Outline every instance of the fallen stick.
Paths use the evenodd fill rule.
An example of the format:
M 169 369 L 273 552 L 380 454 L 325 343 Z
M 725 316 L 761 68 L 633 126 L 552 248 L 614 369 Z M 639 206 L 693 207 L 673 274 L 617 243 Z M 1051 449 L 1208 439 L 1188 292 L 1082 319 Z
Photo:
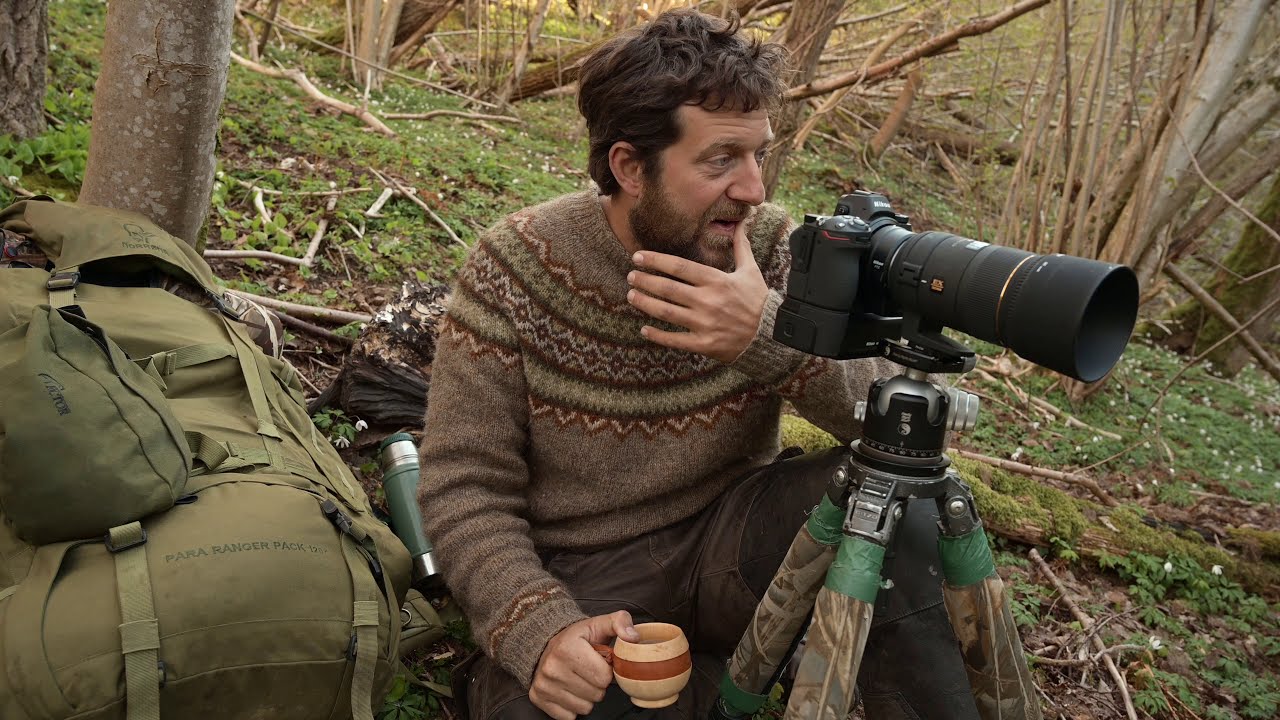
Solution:
M 1121 644 L 1108 647 L 1096 653 L 1092 657 L 1082 658 L 1050 658 L 1032 654 L 1033 663 L 1061 667 L 1074 667 L 1095 664 L 1105 656 L 1128 650 L 1146 650 L 1148 646 L 1132 644 Z
M 381 180 L 394 186 L 398 192 L 416 204 L 439 226 L 447 233 L 451 240 L 465 248 L 470 249 L 469 245 L 465 242 L 447 225 L 443 219 L 430 208 L 422 199 L 417 196 L 416 189 L 409 188 L 390 176 L 384 176 L 376 170 L 370 168 L 371 172 Z
M 370 192 L 374 189 L 370 187 L 363 187 L 340 189 L 333 189 L 325 191 L 284 191 L 267 188 L 235 178 L 229 178 L 234 182 L 243 187 L 252 191 L 259 191 L 266 195 L 288 195 L 297 197 L 306 196 L 335 196 L 359 193 Z
M 523 120 L 517 117 L 502 115 L 484 114 L 450 110 L 433 110 L 423 113 L 394 113 L 384 114 L 384 118 L 390 120 L 425 120 L 440 116 L 458 117 L 466 119 L 523 124 Z
M 1039 569 L 1052 584 L 1065 604 L 1082 627 L 1087 629 L 1093 625 L 1093 619 L 1084 613 L 1079 607 L 1069 596 L 1065 587 L 1040 555 L 1036 549 L 1032 548 L 1029 552 L 1029 556 Z M 1127 717 L 1131 720 L 1139 720 L 1129 694 L 1127 683 L 1110 655 L 1104 652 L 1099 652 L 1109 672 L 1116 683 L 1125 706 Z M 1106 645 L 1096 635 L 1090 639 L 1097 651 L 1107 651 Z
M 29 198 L 35 197 L 36 193 L 32 192 L 13 183 L 10 183 L 7 178 L 0 177 L 0 184 L 9 189 L 20 197 Z
M 284 325 L 294 328 L 315 336 L 341 344 L 349 347 L 354 344 L 354 340 L 337 334 L 330 331 L 294 317 L 282 311 L 277 310 L 273 312 Z
M 1102 488 L 1095 480 L 1076 474 L 1042 468 L 951 447 L 948 452 L 957 456 L 977 461 L 1003 469 L 1025 475 L 1048 478 L 1084 487 L 1089 490 L 1105 505 L 1109 507 L 1118 507 L 1119 503 Z
M 1270 355 L 1247 329 L 1224 307 L 1188 275 L 1175 265 L 1170 263 L 1165 266 L 1164 271 L 1226 325 L 1237 333 L 1239 339 L 1257 360 L 1259 365 L 1275 379 L 1280 380 L 1280 361 Z
M 386 187 L 383 191 L 370 207 L 362 213 L 367 217 L 374 218 L 382 217 L 379 213 L 387 201 L 395 194 L 396 190 L 391 187 Z
M 363 314 L 329 308 L 311 306 L 288 302 L 266 297 L 243 291 L 228 289 L 227 292 L 247 298 L 269 308 L 284 311 L 295 316 L 300 316 L 346 324 L 354 322 L 361 322 L 366 323 L 372 321 L 372 316 Z
M 329 214 L 335 210 L 337 201 L 337 195 L 330 196 L 326 204 L 325 213 L 318 222 L 317 227 L 306 252 L 303 258 L 302 264 L 308 268 L 312 267 L 318 249 L 327 229 L 329 222 Z
M 268 251 L 252 250 L 214 250 L 204 250 L 202 254 L 204 258 L 215 258 L 232 259 L 247 258 L 265 260 L 296 265 L 306 265 L 303 258 L 292 257 Z
M 232 51 L 231 57 L 236 63 L 256 72 L 275 78 L 290 79 L 302 88 L 306 94 L 318 102 L 358 118 L 371 128 L 389 137 L 397 137 L 396 133 L 378 118 L 367 110 L 324 94 L 311 82 L 303 72 L 295 68 L 281 69 L 270 68 L 242 57 Z

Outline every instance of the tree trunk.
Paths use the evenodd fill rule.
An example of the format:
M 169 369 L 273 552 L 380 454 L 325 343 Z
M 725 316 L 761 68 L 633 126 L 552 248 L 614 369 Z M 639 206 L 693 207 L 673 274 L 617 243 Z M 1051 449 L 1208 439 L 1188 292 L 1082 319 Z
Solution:
M 505 104 L 509 101 L 527 67 L 529 56 L 536 44 L 548 11 L 550 0 L 538 0 L 537 4 L 530 19 L 527 32 L 514 57 L 511 71 L 504 83 L 499 95 L 501 102 Z
M 845 0 L 812 0 L 808 2 L 794 4 L 780 42 L 790 50 L 796 73 L 793 81 L 798 84 L 807 83 L 814 79 L 822 52 L 845 4 Z M 775 119 L 775 143 L 763 169 L 763 180 L 767 196 L 773 196 L 792 147 L 791 138 L 800 126 L 805 107 L 804 103 L 786 103 Z
M 0 87 L 5 89 L 0 95 L 0 134 L 12 134 L 20 138 L 34 137 L 45 130 L 43 107 L 46 85 L 47 9 L 45 0 L 0 0 Z
M 554 61 L 537 66 L 524 74 L 508 99 L 509 102 L 515 102 L 535 96 L 547 91 L 570 84 L 577 81 L 581 63 L 604 42 L 602 40 L 579 48 Z
M 1243 324 L 1280 296 L 1280 271 L 1268 273 L 1247 282 L 1240 282 L 1231 273 L 1248 277 L 1280 264 L 1280 242 L 1250 220 L 1236 245 L 1223 260 L 1223 266 L 1205 286 L 1206 290 Z M 1220 319 L 1205 310 L 1200 303 L 1193 301 L 1195 309 L 1190 313 L 1193 324 L 1201 327 L 1194 342 L 1194 354 L 1199 355 L 1232 331 Z M 1219 346 L 1207 356 L 1215 371 L 1227 376 L 1235 376 L 1252 356 L 1238 340 L 1231 340 Z M 1245 328 L 1264 346 L 1277 339 L 1280 316 L 1280 303 L 1262 314 Z M 1280 231 L 1280 173 L 1277 173 L 1256 217 L 1274 231 Z
M 879 158 L 886 149 L 904 122 L 914 101 L 916 94 L 923 82 L 923 74 L 920 68 L 915 68 L 908 76 L 907 80 L 893 108 L 869 143 L 869 152 L 872 158 Z
M 100 77 L 95 85 L 90 148 L 80 202 L 139 212 L 173 235 L 196 245 L 207 216 L 214 177 L 216 131 L 228 73 L 234 2 L 190 0 L 160 3 L 137 0 L 113 0 L 108 9 Z

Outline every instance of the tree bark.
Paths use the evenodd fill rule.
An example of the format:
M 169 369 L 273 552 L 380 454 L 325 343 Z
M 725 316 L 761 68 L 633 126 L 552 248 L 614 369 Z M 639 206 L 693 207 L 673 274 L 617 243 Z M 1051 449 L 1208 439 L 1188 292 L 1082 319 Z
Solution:
M 1275 271 L 1246 282 L 1240 282 L 1234 275 L 1247 277 L 1280 264 L 1280 244 L 1261 227 L 1249 221 L 1238 242 L 1222 261 L 1223 266 L 1206 285 L 1205 290 L 1221 304 L 1230 315 L 1243 321 L 1255 315 L 1280 294 L 1280 271 Z M 1238 338 L 1218 346 L 1207 357 L 1216 371 L 1227 376 L 1235 376 L 1250 359 L 1250 352 Z M 1206 311 L 1201 303 L 1195 301 L 1194 317 L 1204 317 L 1194 344 L 1194 354 L 1199 355 L 1233 330 L 1216 315 Z M 1280 172 L 1276 174 L 1257 217 L 1274 231 L 1280 231 Z M 1280 305 L 1256 318 L 1246 329 L 1264 346 L 1276 338 L 1280 319 Z
M 195 246 L 207 216 L 214 177 L 216 131 L 227 80 L 234 13 L 234 0 L 188 0 L 160 3 L 133 0 L 113 0 L 108 9 L 100 78 L 95 85 L 90 148 L 80 202 L 139 212 L 172 234 Z
M 923 74 L 920 68 L 915 68 L 908 76 L 907 80 L 893 108 L 869 143 L 869 151 L 872 158 L 879 158 L 883 153 L 904 122 L 914 101 L 916 94 L 923 82 Z
M 0 134 L 12 134 L 19 138 L 28 138 L 42 133 L 45 128 L 43 108 L 46 85 L 47 35 L 47 11 L 46 0 L 0 0 L 0 87 L 5 89 L 0 95 Z
M 814 79 L 822 52 L 845 4 L 845 0 L 812 0 L 793 5 L 780 41 L 790 51 L 798 83 L 807 83 Z M 792 147 L 791 139 L 800 125 L 805 106 L 801 103 L 789 103 L 784 105 L 775 119 L 774 133 L 777 139 L 765 163 L 762 174 L 767 197 L 773 196 Z
M 514 57 L 511 71 L 504 83 L 499 95 L 501 102 L 506 104 L 514 92 L 522 76 L 527 68 L 529 56 L 536 44 L 538 39 L 549 8 L 549 0 L 538 0 L 529 23 L 527 32 Z
M 582 61 L 599 47 L 603 40 L 579 48 L 567 54 L 558 60 L 540 65 L 525 73 L 507 101 L 515 102 L 535 96 L 553 89 L 568 85 L 577 81 Z

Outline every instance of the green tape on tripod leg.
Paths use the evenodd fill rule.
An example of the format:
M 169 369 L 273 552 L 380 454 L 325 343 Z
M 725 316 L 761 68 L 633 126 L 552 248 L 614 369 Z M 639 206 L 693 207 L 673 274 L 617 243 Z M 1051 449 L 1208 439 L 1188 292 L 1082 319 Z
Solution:
M 730 675 L 727 671 L 722 677 L 719 688 L 720 694 L 727 709 L 735 716 L 749 716 L 757 712 L 764 704 L 769 696 L 752 693 L 738 688 L 732 680 Z
M 885 548 L 862 538 L 846 536 L 840 545 L 835 559 L 828 572 L 825 585 L 828 589 L 863 601 L 869 604 L 874 604 L 880 585 Z
M 808 518 L 807 529 L 816 541 L 824 545 L 836 545 L 842 537 L 842 527 L 845 515 L 845 511 L 834 504 L 825 494 L 820 503 Z
M 939 537 L 939 552 L 941 565 L 946 581 L 954 587 L 965 587 L 981 581 L 995 572 L 994 561 L 983 529 L 979 527 L 964 535 L 952 538 L 944 535 Z

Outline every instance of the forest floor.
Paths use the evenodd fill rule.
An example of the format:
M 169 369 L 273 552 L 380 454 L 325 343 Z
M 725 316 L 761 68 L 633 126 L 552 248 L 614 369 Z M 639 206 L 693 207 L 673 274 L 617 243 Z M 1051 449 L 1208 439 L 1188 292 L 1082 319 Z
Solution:
M 218 259 L 211 264 L 228 287 L 293 302 L 371 314 L 399 296 L 403 281 L 449 282 L 479 232 L 513 210 L 585 186 L 585 140 L 571 97 L 526 101 L 514 108 L 518 124 L 454 117 L 388 121 L 400 136 L 387 138 L 309 99 L 288 81 L 271 79 L 232 64 L 219 138 L 219 170 L 208 236 L 209 249 L 256 249 L 300 257 L 322 218 L 329 222 L 313 269 L 258 259 Z M 975 343 L 983 359 L 960 385 L 983 398 L 982 420 L 975 431 L 954 437 L 953 448 L 1092 478 L 1128 512 L 1217 552 L 1280 569 L 1280 386 L 1253 366 L 1229 379 L 1137 338 L 1101 390 L 1082 402 L 1072 403 L 1061 381 L 993 345 Z M 1079 535 L 1065 532 L 1038 548 L 1070 597 L 1069 604 L 1029 556 L 1030 546 L 997 536 L 992 543 L 1048 718 L 1124 718 L 1123 700 L 1093 641 L 1098 638 L 1118 666 L 1139 718 L 1275 718 L 1280 710 L 1280 587 L 1243 585 L 1220 565 L 1177 550 L 1112 555 L 1080 549 Z M 73 200 L 83 174 L 91 103 L 105 7 L 94 0 L 51 0 L 49 116 L 55 120 L 47 134 L 22 143 L 0 135 L 0 171 L 20 187 Z M 805 212 L 828 212 L 839 194 L 859 186 L 884 192 L 922 228 L 980 236 L 983 218 L 971 215 L 951 174 L 899 146 L 870 166 L 843 144 L 817 136 L 790 164 L 776 199 L 797 219 Z M 330 327 L 337 339 L 292 330 L 287 355 L 306 377 L 314 396 L 333 379 L 359 326 Z M 358 419 L 333 408 L 317 413 L 317 421 L 334 439 L 354 439 L 345 453 L 377 507 L 382 503 L 374 454 L 379 440 L 399 428 L 355 429 Z M 303 69 L 324 92 L 355 101 L 361 91 L 344 78 L 341 59 L 291 37 L 268 48 L 269 61 Z M 368 101 L 374 113 L 476 110 L 455 96 L 394 79 Z M 471 648 L 464 623 L 453 623 L 448 638 L 413 657 L 410 666 L 422 676 L 446 683 L 452 666 Z M 381 712 L 385 720 L 453 716 L 451 701 L 400 682 Z M 386 186 L 378 174 L 414 188 L 458 240 L 402 195 L 396 194 L 377 212 L 367 212 Z M 1033 482 L 1092 500 L 1082 486 L 1037 477 Z M 974 166 L 972 174 L 998 193 L 1000 170 Z M 331 208 L 321 191 L 348 189 Z M 0 206 L 14 199 L 13 191 L 0 187 Z M 268 188 L 260 209 L 251 187 Z M 1089 617 L 1085 623 L 1072 614 L 1070 604 Z M 1166 309 L 1156 300 L 1147 315 Z M 450 614 L 448 596 L 436 601 Z

